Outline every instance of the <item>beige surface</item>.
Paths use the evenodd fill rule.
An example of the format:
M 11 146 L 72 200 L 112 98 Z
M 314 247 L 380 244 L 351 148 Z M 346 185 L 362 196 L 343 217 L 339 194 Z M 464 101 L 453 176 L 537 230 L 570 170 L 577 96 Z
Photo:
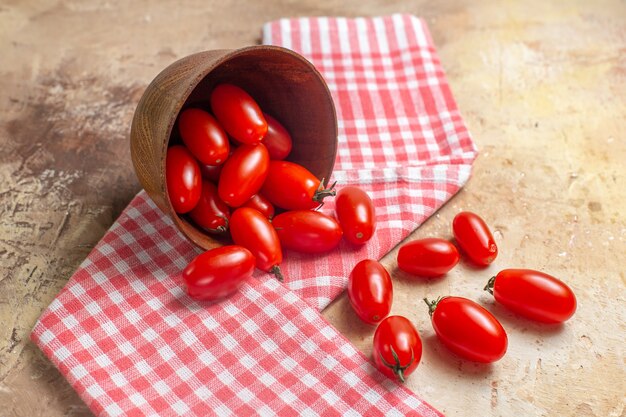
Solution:
M 446 279 L 417 282 L 394 269 L 395 251 L 383 259 L 393 273 L 396 294 L 393 312 L 407 315 L 418 325 L 426 347 L 421 365 L 406 384 L 447 415 L 624 416 L 625 371 L 624 354 L 625 315 L 626 199 L 626 5 L 623 1 L 515 2 L 389 1 L 369 4 L 363 1 L 195 2 L 125 2 L 4 0 L 0 4 L 0 256 L 0 416 L 89 416 L 89 411 L 55 369 L 27 339 L 37 317 L 139 188 L 129 161 L 127 138 L 133 110 L 146 84 L 172 60 L 199 50 L 236 47 L 258 42 L 262 23 L 285 15 L 367 15 L 409 12 L 427 18 L 455 96 L 481 152 L 469 185 L 412 236 L 450 236 L 450 219 L 463 208 L 480 212 L 492 226 L 502 254 L 486 272 L 460 265 Z M 510 348 L 505 358 L 493 366 L 483 366 L 462 362 L 445 351 L 434 338 L 422 297 L 457 293 L 482 301 L 496 312 L 509 332 Z M 538 268 L 567 280 L 577 293 L 580 307 L 575 317 L 562 328 L 548 328 L 524 321 L 491 304 L 481 288 L 485 280 L 499 269 L 514 266 Z M 365 353 L 370 354 L 373 329 L 360 324 L 342 297 L 323 313 Z

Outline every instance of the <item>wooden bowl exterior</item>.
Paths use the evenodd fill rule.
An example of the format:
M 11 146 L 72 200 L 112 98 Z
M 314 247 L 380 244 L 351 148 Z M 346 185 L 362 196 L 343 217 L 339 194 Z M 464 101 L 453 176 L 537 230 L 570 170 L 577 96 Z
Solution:
M 214 50 L 194 54 L 175 62 L 160 73 L 147 88 L 139 102 L 132 122 L 130 138 L 132 161 L 140 183 L 157 206 L 171 217 L 181 232 L 194 243 L 204 249 L 210 249 L 221 245 L 220 241 L 198 229 L 183 216 L 179 216 L 174 210 L 169 200 L 165 175 L 165 162 L 169 139 L 178 136 L 174 127 L 180 110 L 189 107 L 199 107 L 207 109 L 211 91 L 219 83 L 232 83 L 246 90 L 259 104 L 264 111 L 278 119 L 291 133 L 294 144 L 288 159 L 306 167 L 319 178 L 328 181 L 335 161 L 337 142 L 337 126 L 335 108 L 329 91 L 322 77 L 306 59 L 288 49 L 272 46 L 253 46 L 235 50 Z

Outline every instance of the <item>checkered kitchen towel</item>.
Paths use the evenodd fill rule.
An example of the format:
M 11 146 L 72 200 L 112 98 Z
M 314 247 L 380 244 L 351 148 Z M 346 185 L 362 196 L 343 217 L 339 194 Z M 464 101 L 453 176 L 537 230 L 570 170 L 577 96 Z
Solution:
M 186 416 L 305 415 L 315 416 L 386 415 L 436 416 L 440 414 L 401 385 L 385 377 L 318 313 L 345 288 L 346 278 L 355 263 L 366 257 L 380 258 L 456 192 L 467 179 L 476 152 L 451 95 L 425 24 L 420 19 L 406 15 L 365 19 L 321 18 L 283 19 L 264 26 L 264 42 L 290 47 L 310 59 L 326 78 L 338 109 L 340 139 L 335 175 L 340 184 L 358 184 L 372 195 L 377 209 L 378 229 L 374 239 L 359 249 L 344 244 L 338 252 L 319 259 L 288 252 L 283 266 L 285 285 L 266 274 L 257 274 L 234 296 L 219 303 L 197 303 L 185 295 L 180 271 L 199 251 L 179 234 L 170 220 L 141 192 L 128 206 L 41 317 L 31 336 L 97 415 L 107 416 L 182 415 Z M 331 202 L 323 209 L 332 212 Z

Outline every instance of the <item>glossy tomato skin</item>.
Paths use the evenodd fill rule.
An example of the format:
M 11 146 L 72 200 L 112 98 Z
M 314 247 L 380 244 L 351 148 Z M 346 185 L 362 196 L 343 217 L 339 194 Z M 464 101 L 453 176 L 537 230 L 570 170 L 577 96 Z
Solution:
M 171 204 L 176 212 L 181 214 L 186 213 L 193 209 L 200 199 L 201 191 L 201 174 L 198 164 L 190 152 L 184 146 L 176 145 L 169 148 L 166 155 L 166 179 L 167 189 Z
M 379 262 L 370 259 L 366 259 L 361 261 L 355 266 L 350 275 L 347 288 L 348 292 L 348 296 L 353 309 L 359 318 L 366 323 L 374 325 L 380 323 L 383 319 L 389 315 L 392 306 L 393 294 L 392 280 L 387 270 Z
M 256 259 L 256 267 L 264 271 L 276 273 L 276 268 L 282 261 L 282 250 L 278 236 L 274 228 L 265 216 L 255 209 L 247 207 L 240 207 L 232 213 L 230 221 L 230 228 L 231 236 L 235 244 L 245 247 L 252 252 Z
M 213 89 L 210 99 L 211 108 L 218 121 L 227 133 L 232 136 L 239 142 L 245 144 L 251 144 L 260 142 L 267 132 L 268 126 L 263 114 L 258 105 L 252 97 L 241 88 L 231 84 L 220 84 Z
M 274 118 L 264 112 L 265 121 L 266 119 L 268 126 L 267 132 L 262 141 L 262 143 L 267 147 L 271 160 L 283 160 L 288 156 L 292 148 L 292 140 L 291 136 L 284 126 Z
M 230 147 L 228 137 L 215 118 L 205 111 L 195 108 L 191 108 L 183 111 L 179 116 L 178 125 L 182 140 L 193 155 L 203 164 L 218 165 L 224 162 L 228 156 Z
M 222 233 L 227 231 L 230 214 L 230 209 L 219 197 L 217 187 L 209 181 L 205 180 L 202 183 L 202 190 L 200 199 L 198 203 L 188 214 L 194 222 L 203 229 L 213 233 Z
M 440 341 L 450 350 L 462 358 L 472 361 L 486 363 L 494 362 L 502 358 L 506 352 L 508 344 L 508 338 L 504 329 L 497 319 L 487 310 L 473 301 L 460 297 L 445 297 L 431 304 L 426 300 L 429 305 L 433 327 Z
M 458 251 L 454 245 L 446 240 L 438 238 L 427 238 L 408 242 L 400 247 L 397 258 L 398 266 L 400 269 L 410 274 L 426 277 L 438 277 L 444 275 L 454 267 L 458 262 L 460 257 Z
M 376 226 L 375 211 L 373 203 L 368 194 L 360 188 L 352 186 L 340 188 L 335 199 L 335 208 L 338 219 L 344 231 L 344 237 L 350 243 L 358 245 L 367 242 L 373 235 Z
M 232 207 L 238 207 L 242 205 L 258 192 L 265 180 L 268 172 L 269 155 L 264 145 L 260 144 L 254 145 L 243 145 L 238 147 L 226 161 L 222 170 L 218 186 L 218 192 L 221 199 L 227 204 Z
M 418 332 L 413 324 L 406 318 L 402 316 L 388 316 L 377 327 L 374 335 L 373 344 L 373 359 L 376 367 L 384 374 L 391 378 L 404 382 L 406 378 L 416 369 L 421 359 L 422 353 L 422 343 Z
M 313 209 L 319 206 L 325 196 L 334 195 L 334 189 L 324 190 L 322 182 L 303 166 L 289 161 L 273 160 L 270 162 L 267 177 L 263 186 L 261 192 L 274 206 L 282 208 L 286 210 L 302 210 Z
M 491 290 L 497 302 L 503 305 L 514 312 L 524 317 L 544 323 L 561 323 L 572 317 L 577 307 L 576 297 L 570 287 L 558 279 L 542 272 L 528 269 L 507 269 L 499 272 L 489 283 L 486 289 Z
M 197 300 L 204 300 L 211 301 L 224 298 L 235 292 L 244 281 L 251 277 L 254 271 L 255 261 L 254 257 L 250 251 L 240 246 L 231 245 L 210 250 L 199 255 L 190 262 L 183 272 L 183 276 L 189 296 Z
M 216 185 L 219 181 L 220 176 L 224 165 L 222 164 L 218 165 L 214 165 L 200 164 L 200 168 L 202 177 L 203 178 L 212 182 Z
M 342 229 L 336 220 L 329 216 L 320 212 L 311 210 L 296 210 L 282 213 L 278 215 L 273 219 L 272 223 L 277 232 L 283 248 L 306 253 L 319 253 L 331 251 L 339 245 L 342 235 Z
M 257 193 L 253 196 L 245 203 L 244 203 L 242 207 L 248 207 L 253 208 L 257 210 L 263 214 L 268 220 L 272 219 L 275 213 L 275 209 L 269 200 L 262 195 Z
M 473 263 L 480 266 L 487 266 L 493 262 L 496 258 L 498 253 L 498 248 L 488 227 L 482 218 L 476 214 L 471 212 L 461 212 L 454 217 L 453 224 L 453 233 L 456 241 L 464 252 Z

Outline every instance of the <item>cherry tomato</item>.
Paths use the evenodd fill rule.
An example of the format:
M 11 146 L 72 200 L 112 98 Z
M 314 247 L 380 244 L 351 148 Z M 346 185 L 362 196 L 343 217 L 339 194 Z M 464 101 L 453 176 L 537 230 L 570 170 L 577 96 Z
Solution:
M 233 241 L 238 245 L 242 246 L 251 251 L 256 258 L 256 267 L 266 272 L 272 272 L 278 279 L 282 281 L 282 277 L 279 266 L 282 261 L 282 251 L 277 233 L 272 225 L 265 216 L 255 209 L 247 207 L 242 207 L 235 210 L 230 219 L 230 230 Z
M 416 369 L 421 359 L 422 353 L 422 343 L 418 332 L 413 324 L 406 318 L 402 316 L 389 316 L 382 321 L 376 329 L 373 340 L 373 357 L 376 367 L 384 374 L 391 378 L 404 382 L 406 378 Z
M 350 302 L 354 310 L 361 320 L 369 324 L 376 324 L 382 321 L 389 313 L 391 309 L 393 296 L 393 290 L 391 278 L 385 267 L 375 260 L 366 259 L 359 262 L 354 268 L 350 274 L 347 288 Z
M 283 248 L 306 253 L 318 253 L 330 251 L 339 245 L 342 235 L 342 231 L 340 226 L 335 219 L 318 211 L 308 210 L 296 210 L 294 211 L 288 211 L 278 215 L 273 219 L 272 223 L 277 232 Z
M 498 248 L 488 227 L 482 218 L 471 212 L 461 212 L 454 217 L 453 224 L 453 231 L 455 239 L 461 248 L 471 261 L 480 266 L 486 266 L 493 262 L 496 258 L 498 253 Z
M 292 141 L 291 136 L 287 130 L 276 119 L 265 113 L 263 113 L 268 125 L 268 129 L 266 134 L 262 141 L 262 143 L 267 147 L 271 160 L 283 160 L 288 156 L 292 148 Z
M 250 251 L 240 246 L 231 245 L 210 250 L 199 255 L 190 262 L 183 272 L 183 276 L 189 296 L 198 300 L 215 300 L 223 298 L 235 292 L 244 281 L 251 277 L 254 271 L 255 259 Z
M 171 147 L 167 150 L 166 161 L 166 181 L 168 194 L 172 205 L 174 209 L 177 213 L 186 213 L 193 209 L 200 199 L 201 191 L 201 176 L 198 164 L 190 152 L 184 146 L 176 145 Z
M 328 196 L 334 196 L 335 192 L 332 185 L 329 189 L 325 189 L 322 182 L 309 171 L 305 168 L 292 162 L 274 160 L 269 162 L 269 168 L 267 177 L 261 191 L 264 196 L 276 206 L 288 210 L 304 210 L 316 208 L 322 203 L 324 198 Z
M 182 112 L 179 117 L 178 125 L 182 140 L 194 156 L 203 164 L 218 165 L 224 162 L 228 156 L 229 152 L 229 144 L 228 137 L 213 116 L 203 110 L 194 108 L 190 108 Z
M 266 218 L 271 220 L 275 214 L 275 210 L 273 206 L 270 201 L 266 199 L 262 194 L 256 194 L 249 199 L 246 203 L 244 203 L 242 207 L 248 207 L 253 208 L 257 210 L 263 214 Z
M 223 164 L 218 165 L 214 165 L 200 164 L 200 168 L 202 176 L 202 178 L 209 180 L 216 184 L 220 181 L 219 180 L 223 166 Z
M 530 319 L 545 323 L 560 323 L 569 319 L 576 312 L 577 302 L 574 293 L 565 283 L 554 277 L 539 271 L 527 269 L 505 269 L 490 279 L 485 289 L 491 293 L 497 301 L 516 313 Z
M 213 183 L 205 180 L 202 184 L 202 188 L 201 197 L 198 203 L 188 214 L 196 224 L 207 231 L 214 233 L 223 233 L 227 231 L 230 214 L 229 207 L 219 198 L 217 188 Z
M 344 231 L 344 235 L 347 241 L 353 244 L 362 244 L 368 241 L 373 235 L 376 225 L 374 204 L 368 194 L 360 188 L 352 186 L 348 186 L 340 189 L 335 200 L 335 208 L 338 219 Z
M 220 84 L 213 89 L 210 99 L 212 112 L 226 132 L 240 142 L 244 144 L 251 144 L 260 142 L 265 135 L 268 129 L 267 123 L 258 105 L 251 96 L 246 93 L 243 89 L 231 84 Z
M 433 302 L 424 299 L 429 308 L 433 327 L 440 341 L 450 350 L 461 357 L 471 361 L 487 363 L 496 361 L 503 357 L 507 349 L 508 341 L 507 335 L 504 329 L 497 319 L 487 310 L 475 302 L 465 298 L 452 296 L 439 299 Z
M 224 164 L 218 185 L 218 192 L 221 199 L 227 204 L 232 207 L 239 207 L 257 193 L 263 184 L 267 175 L 268 169 L 269 156 L 264 145 L 260 144 L 254 145 L 243 145 L 237 148 Z
M 459 259 L 459 255 L 458 251 L 454 245 L 446 240 L 438 238 L 428 238 L 409 242 L 400 247 L 397 258 L 398 266 L 401 270 L 411 274 L 426 277 L 436 277 L 444 275 L 458 263 Z

